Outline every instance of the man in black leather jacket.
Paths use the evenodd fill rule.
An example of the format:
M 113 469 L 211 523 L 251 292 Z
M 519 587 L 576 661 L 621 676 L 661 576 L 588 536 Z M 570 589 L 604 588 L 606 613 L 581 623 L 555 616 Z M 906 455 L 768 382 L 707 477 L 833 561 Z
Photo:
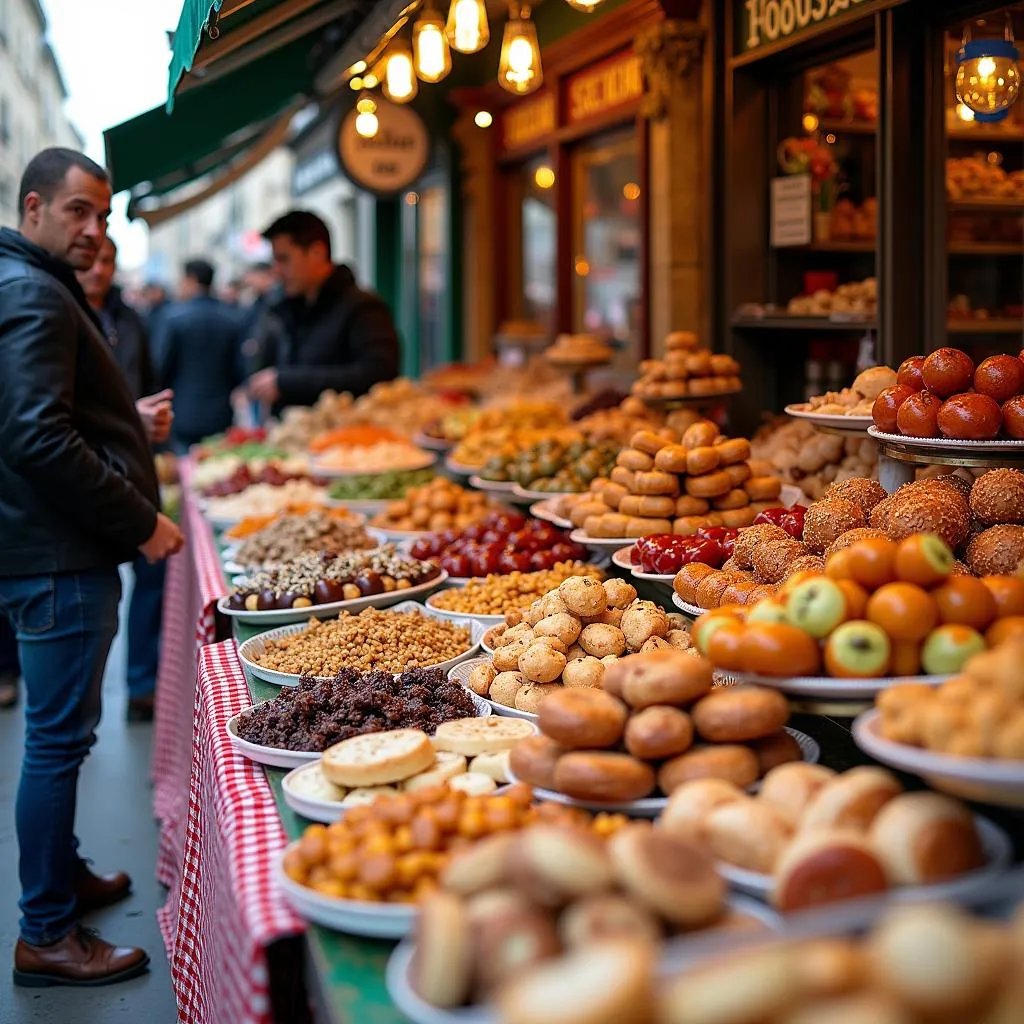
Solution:
M 398 336 L 388 308 L 379 296 L 359 288 L 349 267 L 332 263 L 330 234 L 325 222 L 309 211 L 293 211 L 276 220 L 263 234 L 272 244 L 275 269 L 286 295 L 264 318 L 259 347 L 261 369 L 248 378 L 248 395 L 276 411 L 287 405 L 312 405 L 327 388 L 360 396 L 378 382 L 395 379 L 399 371 L 400 356 Z
M 105 171 L 83 155 L 63 148 L 40 152 L 26 167 L 19 191 L 20 231 L 0 230 L 0 611 L 14 623 L 26 691 L 25 748 L 16 805 L 22 920 L 14 956 L 17 985 L 104 984 L 144 972 L 149 959 L 143 950 L 114 947 L 78 924 L 79 915 L 128 895 L 131 882 L 126 875 L 94 876 L 78 855 L 74 826 L 78 771 L 96 737 L 103 670 L 116 627 L 120 585 L 117 566 L 140 552 L 156 562 L 178 551 L 184 539 L 175 525 L 158 512 L 158 485 L 146 435 L 131 394 L 74 274 L 93 263 L 105 236 L 111 192 Z

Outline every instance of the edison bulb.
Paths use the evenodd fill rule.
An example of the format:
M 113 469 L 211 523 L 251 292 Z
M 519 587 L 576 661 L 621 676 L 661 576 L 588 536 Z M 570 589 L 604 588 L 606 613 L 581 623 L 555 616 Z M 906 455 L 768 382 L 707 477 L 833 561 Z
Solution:
M 431 8 L 426 8 L 413 26 L 413 48 L 416 74 L 425 82 L 434 83 L 441 81 L 451 71 L 451 58 L 444 22 L 439 14 Z
M 541 85 L 543 78 L 540 49 L 534 24 L 529 19 L 511 19 L 505 27 L 499 64 L 499 84 L 508 91 L 521 95 L 534 91 Z
M 386 62 L 383 87 L 386 96 L 393 101 L 399 103 L 407 102 L 414 98 L 418 90 L 417 81 L 414 71 L 412 56 L 407 49 L 401 48 L 391 53 Z
M 570 7 L 585 13 L 592 13 L 604 0 L 566 0 Z
M 363 138 L 370 139 L 374 138 L 377 134 L 379 129 L 379 122 L 376 113 L 368 111 L 364 111 L 357 114 L 355 121 L 355 129 L 358 135 Z
M 955 84 L 957 99 L 973 112 L 978 121 L 998 121 L 1005 118 L 1009 109 L 1019 96 L 1021 81 L 1020 69 L 1018 64 L 1019 54 L 1013 43 L 1008 40 L 985 39 L 967 41 L 957 55 L 957 70 Z
M 509 69 L 521 79 L 527 78 L 532 72 L 533 54 L 532 49 L 528 41 L 522 38 L 512 40 L 509 50 Z
M 446 30 L 450 45 L 459 52 L 469 54 L 477 52 L 488 44 L 490 36 L 485 0 L 453 0 L 449 12 Z

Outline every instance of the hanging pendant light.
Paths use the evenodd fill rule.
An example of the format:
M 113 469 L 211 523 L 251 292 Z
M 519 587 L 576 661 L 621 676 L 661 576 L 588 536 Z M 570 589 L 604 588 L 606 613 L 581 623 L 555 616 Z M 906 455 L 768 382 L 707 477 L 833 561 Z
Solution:
M 361 138 L 372 139 L 377 135 L 379 128 L 379 121 L 376 113 L 377 105 L 373 99 L 367 96 L 359 99 L 356 106 L 358 111 L 354 124 L 357 133 Z
M 586 13 L 591 13 L 602 4 L 605 0 L 566 0 L 569 6 L 576 10 Z
M 446 27 L 447 37 L 451 47 L 457 51 L 466 54 L 472 54 L 484 48 L 490 40 L 490 34 L 485 0 L 452 0 Z
M 542 85 L 543 75 L 540 49 L 534 24 L 530 19 L 530 7 L 524 3 L 518 13 L 511 16 L 504 29 L 498 76 L 499 84 L 508 91 L 518 95 L 524 95 L 534 91 Z
M 428 83 L 437 83 L 447 76 L 451 70 L 451 57 L 444 18 L 428 1 L 413 27 L 413 47 L 415 70 L 420 79 Z
M 1003 38 L 970 39 L 970 29 L 965 27 L 961 49 L 957 52 L 956 99 L 972 112 L 977 122 L 992 123 L 1004 120 L 1019 95 L 1021 83 L 1019 52 L 1015 45 L 1012 23 L 1008 14 Z
M 391 101 L 399 104 L 409 102 L 418 94 L 418 83 L 415 71 L 412 51 L 407 41 L 399 37 L 395 37 L 389 46 L 385 59 L 383 83 L 382 88 L 385 96 Z

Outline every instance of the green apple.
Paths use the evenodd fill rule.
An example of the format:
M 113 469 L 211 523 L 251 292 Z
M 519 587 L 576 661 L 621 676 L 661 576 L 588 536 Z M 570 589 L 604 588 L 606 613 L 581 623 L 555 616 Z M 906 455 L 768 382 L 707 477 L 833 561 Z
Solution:
M 720 615 L 713 615 L 702 621 L 696 622 L 691 632 L 694 643 L 701 654 L 707 655 L 707 646 L 710 638 L 716 630 L 727 624 L 738 624 L 741 620 L 731 615 L 722 614 Z
M 842 678 L 878 678 L 885 675 L 889 668 L 891 657 L 891 642 L 887 633 L 879 626 L 865 620 L 853 620 L 842 624 L 829 636 L 825 649 L 825 667 L 830 676 Z
M 958 673 L 969 659 L 985 650 L 986 646 L 984 638 L 977 630 L 962 624 L 945 624 L 932 631 L 926 638 L 922 648 L 921 659 L 923 671 L 930 675 L 941 675 Z
M 751 623 L 779 624 L 788 622 L 786 608 L 781 602 L 772 598 L 765 598 L 755 604 L 749 613 L 746 622 Z
M 822 639 L 827 636 L 847 617 L 847 603 L 843 591 L 831 578 L 821 576 L 801 582 L 790 593 L 785 606 L 786 620 L 789 624 L 801 629 L 817 639 Z

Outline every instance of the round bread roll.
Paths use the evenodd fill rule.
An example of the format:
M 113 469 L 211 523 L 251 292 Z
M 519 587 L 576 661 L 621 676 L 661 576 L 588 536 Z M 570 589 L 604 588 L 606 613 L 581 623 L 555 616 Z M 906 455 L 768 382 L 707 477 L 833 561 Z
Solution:
M 564 603 L 568 611 L 577 616 L 595 616 L 606 610 L 608 606 L 608 596 L 602 583 L 590 577 L 577 576 L 566 579 L 559 585 L 558 595 Z
M 605 667 L 599 659 L 588 655 L 580 648 L 581 657 L 575 660 L 570 659 L 567 664 L 562 676 L 562 683 L 565 688 L 601 688 Z
M 579 638 L 582 626 L 578 618 L 567 611 L 546 616 L 539 621 L 534 628 L 535 639 L 546 636 L 556 638 L 567 648 Z
M 498 994 L 497 1006 L 502 1024 L 623 1024 L 628 1021 L 645 1022 L 653 1019 L 653 979 L 656 957 L 650 944 L 633 940 L 604 940 L 543 964 L 515 979 Z
M 654 636 L 663 637 L 667 634 L 669 627 L 667 616 L 664 610 L 651 601 L 637 600 L 624 610 L 619 624 L 626 643 L 634 651 L 639 650 L 646 641 Z M 613 650 L 605 653 L 615 653 Z
M 712 472 L 719 467 L 720 459 L 719 450 L 713 446 L 703 446 L 687 450 L 686 460 L 684 468 L 685 472 L 690 475 L 698 475 Z
M 657 943 L 662 939 L 662 928 L 655 914 L 628 898 L 614 893 L 602 893 L 578 900 L 565 910 L 559 922 L 559 934 L 566 949 L 574 949 L 603 939 L 637 939 Z
M 623 659 L 606 670 L 604 686 L 614 692 L 617 687 L 628 705 L 638 710 L 655 705 L 681 706 L 689 703 L 709 692 L 712 686 L 712 667 L 706 659 L 694 657 L 674 648 L 654 651 L 642 655 Z
M 743 790 L 758 779 L 758 762 L 753 752 L 745 746 L 723 744 L 696 747 L 684 754 L 665 762 L 660 768 L 658 774 L 658 786 L 667 795 L 671 795 L 679 786 L 696 779 L 716 778 L 731 782 Z
M 545 699 L 538 710 L 538 724 L 543 734 L 567 749 L 602 749 L 617 745 L 622 738 L 627 716 L 627 709 L 621 701 L 603 690 L 561 687 Z
M 821 1024 L 824 1020 L 830 1024 L 911 1024 L 911 1019 L 902 1005 L 892 997 L 882 992 L 866 991 L 803 1003 L 784 1017 L 783 1024 Z
M 590 623 L 583 627 L 579 637 L 579 643 L 582 649 L 588 654 L 599 659 L 609 655 L 620 656 L 626 651 L 626 638 L 622 629 L 610 624 L 598 623 Z
M 699 700 L 691 711 L 695 728 L 705 740 L 718 743 L 738 743 L 763 737 L 782 729 L 789 717 L 789 702 L 778 690 L 756 686 L 719 687 Z
M 884 805 L 875 817 L 868 832 L 868 837 L 894 883 L 908 885 L 926 885 L 950 879 L 984 866 L 985 855 L 973 815 L 962 803 L 931 791 L 899 794 Z
M 557 762 L 566 751 L 548 736 L 538 735 L 521 740 L 510 752 L 510 767 L 517 780 L 541 788 L 551 790 L 555 789 L 555 769 Z
M 516 695 L 525 682 L 523 675 L 517 671 L 503 671 L 498 674 L 491 683 L 489 698 L 493 701 L 508 707 L 514 707 Z
M 719 459 L 719 463 L 723 467 L 745 464 L 751 454 L 751 446 L 749 441 L 743 437 L 723 440 L 715 446 Z M 748 466 L 745 480 L 752 475 Z
M 416 922 L 416 948 L 410 963 L 409 978 L 412 989 L 430 1005 L 441 1008 L 452 1008 L 465 1004 L 470 994 L 474 961 L 474 950 L 471 927 L 466 908 L 457 895 L 444 892 L 436 892 L 420 904 Z
M 802 751 L 799 743 L 792 734 L 783 729 L 756 740 L 750 741 L 749 745 L 756 755 L 759 763 L 759 773 L 761 778 L 774 768 L 784 764 L 802 761 Z
M 856 940 L 847 938 L 822 938 L 803 944 L 800 948 L 799 965 L 800 987 L 810 998 L 822 998 L 838 996 L 856 991 L 865 987 L 867 967 L 864 951 Z
M 537 714 L 544 699 L 552 694 L 563 691 L 560 683 L 539 683 L 527 681 L 522 684 L 516 694 L 514 706 L 517 710 L 533 714 Z
M 717 871 L 707 847 L 700 843 L 675 837 L 664 831 L 635 823 L 621 829 L 608 840 L 608 848 L 618 882 L 626 892 L 651 910 L 680 927 L 693 928 L 709 923 L 722 913 L 727 884 Z
M 553 789 L 573 798 L 594 802 L 623 803 L 645 798 L 654 790 L 656 781 L 653 769 L 647 764 L 628 755 L 603 751 L 597 752 L 576 751 L 564 754 L 555 764 Z
M 723 496 L 732 490 L 732 481 L 728 473 L 723 470 L 718 470 L 699 476 L 688 476 L 685 481 L 685 490 L 688 495 L 699 498 L 710 499 Z M 744 487 L 749 487 L 750 481 L 748 480 Z
M 681 444 L 688 449 L 704 446 L 712 445 L 720 435 L 718 427 L 709 420 L 700 420 L 687 428 L 682 435 Z
M 561 907 L 579 897 L 608 890 L 614 884 L 612 863 L 603 842 L 590 833 L 564 826 L 536 824 L 520 832 L 508 854 L 507 864 L 510 877 L 517 887 L 535 904 L 546 907 Z
M 751 477 L 744 483 L 744 488 L 752 501 L 773 501 L 779 498 L 781 491 L 781 479 L 776 476 L 766 476 L 762 477 Z
M 630 446 L 650 455 L 655 456 L 668 443 L 664 437 L 654 431 L 642 430 L 633 434 L 630 440 Z
M 654 705 L 641 710 L 630 717 L 625 726 L 625 746 L 628 753 L 641 760 L 661 760 L 682 754 L 692 746 L 694 732 L 690 717 L 678 708 L 660 705 Z
M 516 837 L 511 833 L 505 832 L 491 835 L 458 851 L 448 863 L 441 874 L 441 883 L 444 890 L 467 898 L 507 883 L 510 851 Z
M 634 448 L 625 448 L 617 454 L 616 465 L 622 466 L 631 471 L 648 471 L 653 468 L 655 464 L 654 459 L 651 455 Z
M 603 583 L 607 605 L 610 609 L 624 609 L 636 599 L 638 593 L 633 585 L 618 577 L 611 577 Z
M 454 720 L 437 725 L 432 745 L 439 751 L 447 751 L 468 757 L 511 749 L 522 740 L 535 734 L 533 726 L 525 720 L 496 716 L 489 716 Z
M 710 510 L 710 502 L 706 499 L 696 498 L 689 495 L 682 495 L 676 498 L 675 515 L 681 518 L 688 518 L 706 515 Z
M 467 685 L 475 693 L 480 696 L 486 697 L 490 690 L 491 685 L 498 672 L 491 662 L 480 662 L 471 670 Z
M 711 810 L 704 821 L 704 835 L 716 858 L 743 869 L 766 874 L 771 874 L 792 837 L 793 829 L 788 819 L 772 806 L 753 799 L 729 801 Z
M 772 901 L 780 911 L 788 912 L 886 891 L 889 884 L 883 864 L 861 832 L 848 829 L 821 828 L 813 831 L 801 831 L 784 852 L 777 863 Z
M 773 806 L 794 823 L 799 822 L 809 804 L 820 789 L 836 777 L 835 770 L 822 765 L 799 762 L 780 765 L 772 769 L 764 776 L 758 799 Z
M 472 919 L 472 933 L 476 970 L 474 1002 L 487 1002 L 498 988 L 508 981 L 518 977 L 533 966 L 558 955 L 561 949 L 556 925 L 550 914 L 535 906 L 493 904 L 487 914 L 478 910 Z
M 904 791 L 897 777 L 886 769 L 870 766 L 858 766 L 827 782 L 817 793 L 807 807 L 801 822 L 801 829 L 842 828 L 864 831 L 868 829 L 877 814 L 886 803 Z
M 372 787 L 402 781 L 420 772 L 430 769 L 435 761 L 435 749 L 425 733 L 417 729 L 399 729 L 355 736 L 331 746 L 323 753 L 320 764 L 322 773 L 330 782 L 343 787 Z
M 688 459 L 688 449 L 681 444 L 666 444 L 657 454 L 654 458 L 654 467 L 660 470 L 671 473 L 683 473 L 687 471 Z
M 666 806 L 656 824 L 678 838 L 691 838 L 703 841 L 705 822 L 712 810 L 727 804 L 751 799 L 733 783 L 717 778 L 704 778 L 687 782 L 676 788 L 669 798 Z
M 690 604 L 694 604 L 697 588 L 701 581 L 715 571 L 712 567 L 704 563 L 691 563 L 681 567 L 673 582 L 673 589 L 682 600 Z

